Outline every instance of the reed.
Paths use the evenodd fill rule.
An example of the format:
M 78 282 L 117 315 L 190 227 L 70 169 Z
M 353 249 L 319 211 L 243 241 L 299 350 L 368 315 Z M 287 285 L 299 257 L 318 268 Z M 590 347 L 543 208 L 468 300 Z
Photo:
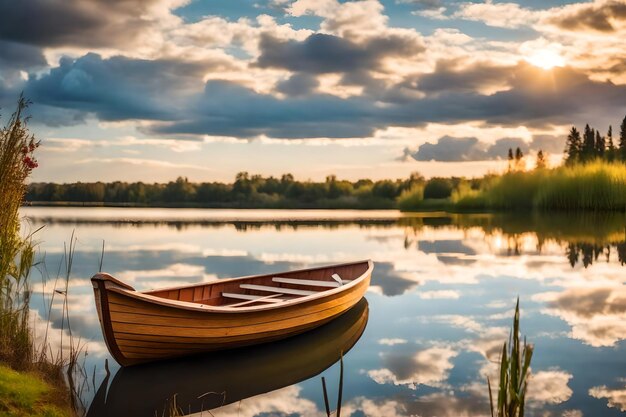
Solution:
M 527 385 L 530 372 L 530 365 L 534 349 L 532 345 L 527 344 L 524 337 L 523 345 L 520 341 L 519 314 L 519 299 L 518 297 L 513 323 L 513 330 L 509 341 L 508 350 L 506 342 L 504 343 L 500 360 L 499 381 L 497 392 L 497 398 L 495 404 L 490 379 L 487 380 L 488 384 L 491 413 L 491 417 L 523 417 L 525 410 L 525 404 Z
M 34 236 L 40 229 L 27 233 L 22 232 L 19 211 L 25 195 L 29 175 L 38 165 L 33 154 L 40 144 L 28 130 L 28 118 L 23 115 L 30 103 L 22 95 L 18 101 L 17 108 L 4 127 L 0 129 L 0 348 L 0 361 L 22 374 L 38 380 L 44 386 L 49 387 L 46 401 L 51 401 L 63 405 L 62 415 L 72 415 L 81 408 L 77 403 L 81 388 L 74 385 L 73 373 L 77 371 L 78 357 L 84 351 L 81 342 L 73 337 L 69 323 L 69 309 L 67 297 L 73 252 L 74 238 L 66 255 L 66 277 L 63 289 L 54 288 L 50 302 L 47 326 L 50 325 L 52 303 L 56 294 L 63 295 L 63 316 L 61 334 L 67 330 L 70 339 L 66 347 L 69 352 L 65 357 L 63 343 L 56 355 L 52 355 L 52 348 L 48 342 L 48 332 L 47 327 L 43 343 L 35 342 L 36 338 L 30 320 L 30 274 L 36 265 Z M 66 378 L 62 373 L 63 369 L 67 370 Z M 65 387 L 69 381 L 70 391 Z
M 343 379 L 344 373 L 343 352 L 341 352 L 340 357 L 340 371 L 338 391 L 337 402 L 336 409 L 334 413 L 336 417 L 341 417 L 341 411 L 343 392 Z M 331 417 L 332 413 L 330 409 L 328 393 L 327 388 L 326 381 L 324 377 L 321 378 L 322 384 L 323 394 L 324 400 L 325 410 L 327 417 Z
M 626 166 L 622 163 L 611 163 L 599 160 L 592 163 L 581 165 L 565 166 L 549 171 L 549 177 L 544 180 L 538 189 L 534 201 L 535 207 L 544 210 L 555 209 L 559 210 L 626 211 Z
M 0 131 L 0 197 L 0 260 L 0 359 L 15 369 L 25 369 L 31 364 L 33 356 L 32 340 L 28 322 L 29 316 L 29 291 L 28 280 L 31 269 L 34 263 L 34 249 L 31 233 L 22 238 L 20 227 L 19 209 L 26 191 L 26 179 L 38 164 L 32 155 L 39 144 L 27 129 L 27 119 L 22 115 L 30 103 L 20 96 L 17 109 L 8 122 Z

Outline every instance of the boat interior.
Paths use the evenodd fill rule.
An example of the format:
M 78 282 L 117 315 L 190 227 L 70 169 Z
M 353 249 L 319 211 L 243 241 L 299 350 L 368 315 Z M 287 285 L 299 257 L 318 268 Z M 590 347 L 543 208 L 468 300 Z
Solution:
M 233 308 L 275 304 L 319 293 L 343 286 L 360 277 L 369 267 L 368 261 L 321 268 L 247 277 L 229 280 L 219 280 L 203 284 L 181 287 L 150 291 L 145 292 L 145 294 L 170 300 L 190 302 L 206 305 Z

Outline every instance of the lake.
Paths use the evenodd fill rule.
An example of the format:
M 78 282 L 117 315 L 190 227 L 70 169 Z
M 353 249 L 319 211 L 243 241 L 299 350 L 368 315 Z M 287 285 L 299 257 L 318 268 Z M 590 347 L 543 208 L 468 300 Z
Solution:
M 89 416 L 165 416 L 174 402 L 187 415 L 209 410 L 216 416 L 325 416 L 321 377 L 326 377 L 332 409 L 338 392 L 339 357 L 344 352 L 343 416 L 485 416 L 489 414 L 487 377 L 495 372 L 503 342 L 509 338 L 516 298 L 520 296 L 522 333 L 535 347 L 527 408 L 531 416 L 621 416 L 626 411 L 626 218 L 622 215 L 451 215 L 442 213 L 404 215 L 396 211 L 277 211 L 277 210 L 134 209 L 134 208 L 23 208 L 32 229 L 46 225 L 36 236 L 43 260 L 34 272 L 32 305 L 34 316 L 47 317 L 47 306 L 37 293 L 50 294 L 72 234 L 77 237 L 67 296 L 72 337 L 80 337 L 86 352 L 80 393 Z M 123 370 L 109 357 L 101 332 L 89 278 L 98 271 L 104 242 L 103 270 L 141 290 L 371 258 L 376 264 L 367 296 L 352 311 L 323 327 L 287 341 Z M 52 329 L 64 329 L 63 342 L 67 345 L 67 325 L 62 313 L 62 297 L 57 295 L 52 307 Z M 61 343 L 61 331 L 49 332 L 55 346 Z M 45 333 L 45 320 L 37 320 L 37 336 Z M 108 359 L 111 377 L 105 378 L 104 359 Z

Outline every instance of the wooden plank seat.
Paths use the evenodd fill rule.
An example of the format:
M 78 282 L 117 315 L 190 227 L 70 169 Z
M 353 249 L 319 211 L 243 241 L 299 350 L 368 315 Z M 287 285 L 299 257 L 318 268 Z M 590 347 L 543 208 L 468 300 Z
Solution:
M 318 287 L 335 288 L 339 287 L 341 285 L 336 281 L 328 281 L 312 280 L 291 278 L 277 277 L 273 277 L 272 280 L 273 282 L 290 284 L 297 285 Z M 342 284 L 346 284 L 352 281 L 349 280 L 342 280 Z
M 252 284 L 241 284 L 239 288 L 267 292 L 280 293 L 285 294 L 305 296 L 316 294 L 316 292 L 314 291 L 303 290 L 286 288 Z
M 277 299 L 281 301 L 285 301 L 287 299 L 279 298 L 281 299 L 276 298 L 284 295 L 279 293 L 280 294 L 273 294 L 265 296 L 259 296 L 256 298 L 252 300 L 245 301 L 233 304 L 229 304 L 224 307 L 240 307 L 249 305 L 257 303 L 265 303 L 269 301 L 267 300 L 270 300 L 269 302 L 272 302 L 270 299 Z
M 222 296 L 226 298 L 230 298 L 235 299 L 251 301 L 269 303 L 278 303 L 284 301 L 284 300 L 276 298 L 269 298 L 265 296 L 259 296 L 244 294 L 222 292 Z M 277 296 L 284 295 L 282 294 L 274 294 Z

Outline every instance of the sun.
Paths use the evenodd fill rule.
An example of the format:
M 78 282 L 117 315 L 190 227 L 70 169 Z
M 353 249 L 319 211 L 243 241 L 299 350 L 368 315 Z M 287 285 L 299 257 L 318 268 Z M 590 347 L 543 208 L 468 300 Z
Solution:
M 532 52 L 524 58 L 530 64 L 545 70 L 549 70 L 555 67 L 561 67 L 565 65 L 565 60 L 558 52 L 553 49 L 543 48 L 545 49 L 538 49 Z

